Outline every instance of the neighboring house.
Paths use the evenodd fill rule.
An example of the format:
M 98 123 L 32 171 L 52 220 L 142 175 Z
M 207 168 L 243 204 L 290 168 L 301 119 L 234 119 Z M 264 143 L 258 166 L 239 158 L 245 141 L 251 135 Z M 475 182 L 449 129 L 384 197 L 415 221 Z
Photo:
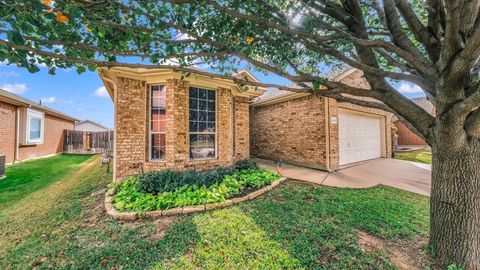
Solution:
M 362 107 L 348 103 L 338 103 L 336 100 L 306 93 L 296 93 L 279 90 L 267 92 L 259 97 L 251 106 L 250 116 L 251 152 L 252 156 L 274 160 L 281 160 L 285 162 L 325 170 L 336 170 L 346 165 L 366 160 L 384 157 L 391 157 L 391 138 L 392 114 L 381 110 Z M 339 81 L 349 85 L 357 87 L 368 88 L 361 71 L 351 68 L 346 68 L 333 71 L 323 75 L 333 81 Z
M 96 132 L 107 131 L 112 130 L 100 124 L 93 121 L 86 119 L 88 120 L 81 121 L 75 124 L 75 130 L 78 131 L 83 131 Z
M 205 169 L 214 167 L 231 165 L 235 160 L 249 158 L 249 102 L 266 90 L 253 88 L 244 89 L 231 80 L 204 75 L 194 74 L 188 76 L 172 69 L 138 69 L 118 67 L 100 70 L 100 75 L 114 103 L 114 128 L 115 132 L 114 145 L 114 180 L 117 181 L 129 176 L 145 171 L 158 170 L 166 168 L 185 169 Z M 253 75 L 246 71 L 242 71 L 237 75 L 250 80 L 258 81 Z
M 73 129 L 76 121 L 79 121 L 72 117 L 3 90 L 0 90 L 0 121 L 1 125 L 0 132 L 0 155 L 6 155 L 6 164 L 18 161 L 55 154 L 63 151 L 63 131 L 66 129 Z
M 425 140 L 416 134 L 401 122 L 400 120 L 395 121 L 395 125 L 397 129 L 398 140 L 398 144 L 402 146 L 428 146 Z M 434 105 L 429 101 L 428 101 L 426 97 L 422 97 L 416 98 L 410 100 L 422 108 L 434 117 L 436 113 L 436 109 Z

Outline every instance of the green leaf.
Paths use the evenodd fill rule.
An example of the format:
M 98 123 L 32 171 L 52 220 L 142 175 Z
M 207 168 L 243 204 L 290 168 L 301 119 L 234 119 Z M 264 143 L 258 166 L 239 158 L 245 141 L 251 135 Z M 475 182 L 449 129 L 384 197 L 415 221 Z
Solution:
M 317 92 L 320 88 L 320 82 L 318 81 L 313 81 L 312 84 L 312 88 L 313 92 Z
M 56 67 L 51 67 L 50 69 L 49 67 L 48 73 L 52 75 L 55 75 L 56 73 Z

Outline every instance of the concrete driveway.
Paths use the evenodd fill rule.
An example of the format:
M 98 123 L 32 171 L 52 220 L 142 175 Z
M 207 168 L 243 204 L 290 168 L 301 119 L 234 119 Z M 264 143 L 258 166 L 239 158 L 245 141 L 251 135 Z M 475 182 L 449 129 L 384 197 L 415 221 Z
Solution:
M 342 169 L 336 172 L 330 173 L 324 171 L 306 168 L 288 164 L 283 164 L 280 170 L 282 175 L 292 179 L 301 180 L 324 185 L 329 186 L 349 188 L 366 188 L 375 186 L 381 184 L 428 196 L 430 195 L 431 179 L 431 172 L 428 165 L 427 166 L 411 162 L 393 159 L 377 159 Z M 259 159 L 255 159 L 261 167 L 277 171 L 276 164 L 269 160 Z

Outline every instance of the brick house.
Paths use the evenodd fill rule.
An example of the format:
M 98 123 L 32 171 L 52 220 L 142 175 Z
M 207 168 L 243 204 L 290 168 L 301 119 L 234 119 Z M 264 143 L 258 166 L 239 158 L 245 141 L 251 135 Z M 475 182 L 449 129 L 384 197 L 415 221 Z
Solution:
M 274 160 L 282 160 L 289 163 L 330 171 L 335 170 L 350 164 L 370 159 L 391 157 L 391 138 L 392 114 L 381 110 L 362 107 L 348 103 L 339 103 L 333 99 L 305 93 L 296 93 L 276 90 L 267 92 L 261 96 L 251 105 L 250 118 L 250 129 L 251 151 L 252 156 Z M 346 68 L 333 71 L 324 75 L 334 81 L 339 81 L 349 85 L 357 87 L 368 88 L 367 84 L 362 77 L 362 72 L 353 68 Z
M 426 141 L 412 131 L 400 121 L 398 120 L 394 122 L 397 129 L 398 140 L 398 144 L 402 146 L 421 146 L 426 147 L 427 145 Z M 410 100 L 422 108 L 433 116 L 436 114 L 436 109 L 434 105 L 425 97 L 415 98 Z
M 127 176 L 137 174 L 143 171 L 160 170 L 165 168 L 188 169 L 206 169 L 219 166 L 227 166 L 240 159 L 244 159 L 250 157 L 249 144 L 249 102 L 263 93 L 264 89 L 250 88 L 246 91 L 242 91 L 242 87 L 230 80 L 203 75 L 193 74 L 187 76 L 172 69 L 140 69 L 115 67 L 110 69 L 101 69 L 100 75 L 114 103 L 114 122 L 115 136 L 113 169 L 114 173 L 114 181 L 119 181 Z M 253 75 L 246 71 L 237 74 L 248 79 L 258 81 Z
M 63 150 L 63 133 L 64 129 L 73 129 L 77 119 L 11 93 L 0 89 L 0 121 L 1 125 L 0 132 L 0 155 L 5 155 L 7 164 L 12 162 L 24 160 L 61 153 Z

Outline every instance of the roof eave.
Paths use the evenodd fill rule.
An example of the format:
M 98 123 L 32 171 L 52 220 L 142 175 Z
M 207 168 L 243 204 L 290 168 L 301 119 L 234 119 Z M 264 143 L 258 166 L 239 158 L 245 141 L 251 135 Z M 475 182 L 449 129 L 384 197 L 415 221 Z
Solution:
M 0 93 L 0 101 L 14 105 L 20 107 L 34 108 L 34 109 L 43 111 L 50 115 L 67 120 L 74 122 L 78 122 L 79 120 L 75 118 L 45 106 L 40 105 L 34 102 L 19 96 L 13 94 L 3 90 L 1 90 Z

